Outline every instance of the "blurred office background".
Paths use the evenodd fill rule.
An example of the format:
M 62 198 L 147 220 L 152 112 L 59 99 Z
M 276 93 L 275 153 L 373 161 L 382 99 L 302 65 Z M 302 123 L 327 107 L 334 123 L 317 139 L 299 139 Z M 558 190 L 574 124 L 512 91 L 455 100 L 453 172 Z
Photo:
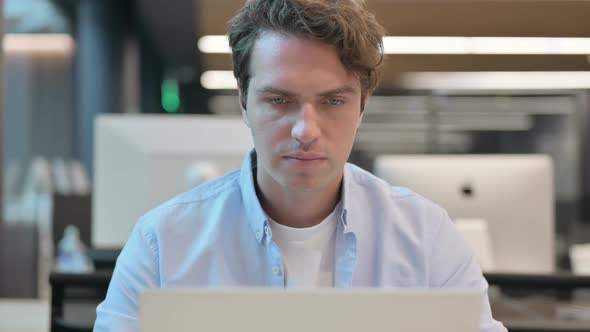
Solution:
M 242 0 L 1 0 L 3 23 L 2 50 L 1 158 L 0 297 L 48 300 L 52 296 L 49 275 L 54 269 L 59 242 L 67 225 L 75 225 L 95 264 L 107 261 L 118 248 L 115 244 L 97 245 L 96 206 L 97 157 L 95 119 L 100 115 L 124 115 L 138 124 L 145 118 L 196 121 L 193 114 L 208 115 L 207 119 L 234 119 L 240 114 L 225 35 L 226 21 L 241 7 Z M 571 273 L 570 248 L 590 241 L 590 1 L 550 0 L 471 0 L 366 0 L 387 32 L 381 84 L 371 99 L 350 160 L 371 172 L 376 158 L 381 155 L 427 154 L 432 155 L 518 155 L 543 154 L 551 159 L 553 256 L 556 274 Z M 216 136 L 198 136 L 198 124 L 192 134 L 165 141 L 197 149 L 231 143 L 225 131 Z M 160 142 L 176 131 L 172 127 L 149 133 Z M 131 140 L 157 146 L 141 130 Z M 174 168 L 163 167 L 151 174 L 165 179 Z M 510 183 L 498 183 L 497 191 L 510 191 Z M 88 321 L 93 313 L 71 315 Z M 522 238 L 523 251 L 528 239 Z M 162 150 L 175 148 L 163 145 Z

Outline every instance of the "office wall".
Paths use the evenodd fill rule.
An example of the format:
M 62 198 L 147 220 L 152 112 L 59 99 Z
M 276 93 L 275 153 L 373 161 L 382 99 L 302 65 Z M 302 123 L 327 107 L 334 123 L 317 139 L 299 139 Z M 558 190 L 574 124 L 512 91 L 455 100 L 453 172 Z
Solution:
M 590 221 L 590 91 L 586 91 L 585 93 L 580 95 L 581 106 L 582 108 L 581 117 L 579 123 L 582 145 L 580 156 L 581 160 L 580 165 L 582 177 L 580 182 L 581 184 L 582 198 L 580 202 L 581 214 L 585 221 Z
M 72 54 L 34 54 L 16 53 L 5 55 L 5 71 L 4 80 L 6 97 L 4 101 L 5 113 L 4 139 L 5 153 L 5 165 L 16 162 L 27 163 L 34 156 L 39 155 L 49 158 L 61 157 L 68 158 L 73 157 L 75 140 L 72 140 L 76 116 L 73 105 L 74 97 L 74 89 L 72 75 Z
M 3 102 L 0 102 L 0 168 L 3 164 L 3 158 L 5 141 L 3 140 L 4 126 L 5 122 L 4 117 Z M 0 0 L 0 44 L 3 40 L 4 28 L 4 14 L 3 12 L 4 4 L 3 0 Z M 4 181 L 3 176 L 0 176 L 0 215 L 4 215 L 2 213 L 3 206 L 2 205 L 2 193 L 3 185 Z M 0 76 L 1 78 L 4 74 L 3 68 L 4 60 L 3 50 L 0 48 Z M 3 101 L 4 99 L 3 95 L 4 87 L 0 79 L 0 101 Z M 3 220 L 0 219 L 0 238 L 2 235 L 2 226 Z

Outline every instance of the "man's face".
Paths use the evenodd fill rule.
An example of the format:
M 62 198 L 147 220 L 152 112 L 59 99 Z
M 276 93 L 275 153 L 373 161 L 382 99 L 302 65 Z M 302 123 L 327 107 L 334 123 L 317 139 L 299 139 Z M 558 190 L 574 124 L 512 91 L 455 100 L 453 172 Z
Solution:
M 257 40 L 250 59 L 250 77 L 246 109 L 243 113 L 246 121 L 251 130 L 258 159 L 257 181 L 260 186 L 279 186 L 288 191 L 320 191 L 338 184 L 342 177 L 344 165 L 349 156 L 361 118 L 361 89 L 359 80 L 347 71 L 340 61 L 336 48 L 326 44 L 273 32 L 264 32 Z

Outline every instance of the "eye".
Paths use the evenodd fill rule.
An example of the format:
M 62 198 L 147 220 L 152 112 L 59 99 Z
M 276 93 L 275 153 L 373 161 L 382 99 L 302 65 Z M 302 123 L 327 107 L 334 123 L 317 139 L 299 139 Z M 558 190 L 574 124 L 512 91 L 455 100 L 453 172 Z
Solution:
M 327 104 L 334 106 L 340 105 L 344 104 L 344 100 L 336 98 L 331 98 L 327 100 Z
M 287 99 L 282 97 L 275 97 L 267 99 L 273 104 L 278 105 L 287 103 Z

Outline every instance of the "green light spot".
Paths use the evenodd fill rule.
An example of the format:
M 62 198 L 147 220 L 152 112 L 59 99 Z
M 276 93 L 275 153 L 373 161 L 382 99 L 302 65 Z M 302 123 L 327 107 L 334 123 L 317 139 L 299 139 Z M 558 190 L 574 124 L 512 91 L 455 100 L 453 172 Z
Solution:
M 161 100 L 162 106 L 166 112 L 171 113 L 176 113 L 180 111 L 181 102 L 180 99 L 178 82 L 175 80 L 164 80 L 162 84 L 161 91 Z
M 176 94 L 166 94 L 162 96 L 162 105 L 165 111 L 171 113 L 178 112 L 180 107 L 180 99 L 178 95 Z

